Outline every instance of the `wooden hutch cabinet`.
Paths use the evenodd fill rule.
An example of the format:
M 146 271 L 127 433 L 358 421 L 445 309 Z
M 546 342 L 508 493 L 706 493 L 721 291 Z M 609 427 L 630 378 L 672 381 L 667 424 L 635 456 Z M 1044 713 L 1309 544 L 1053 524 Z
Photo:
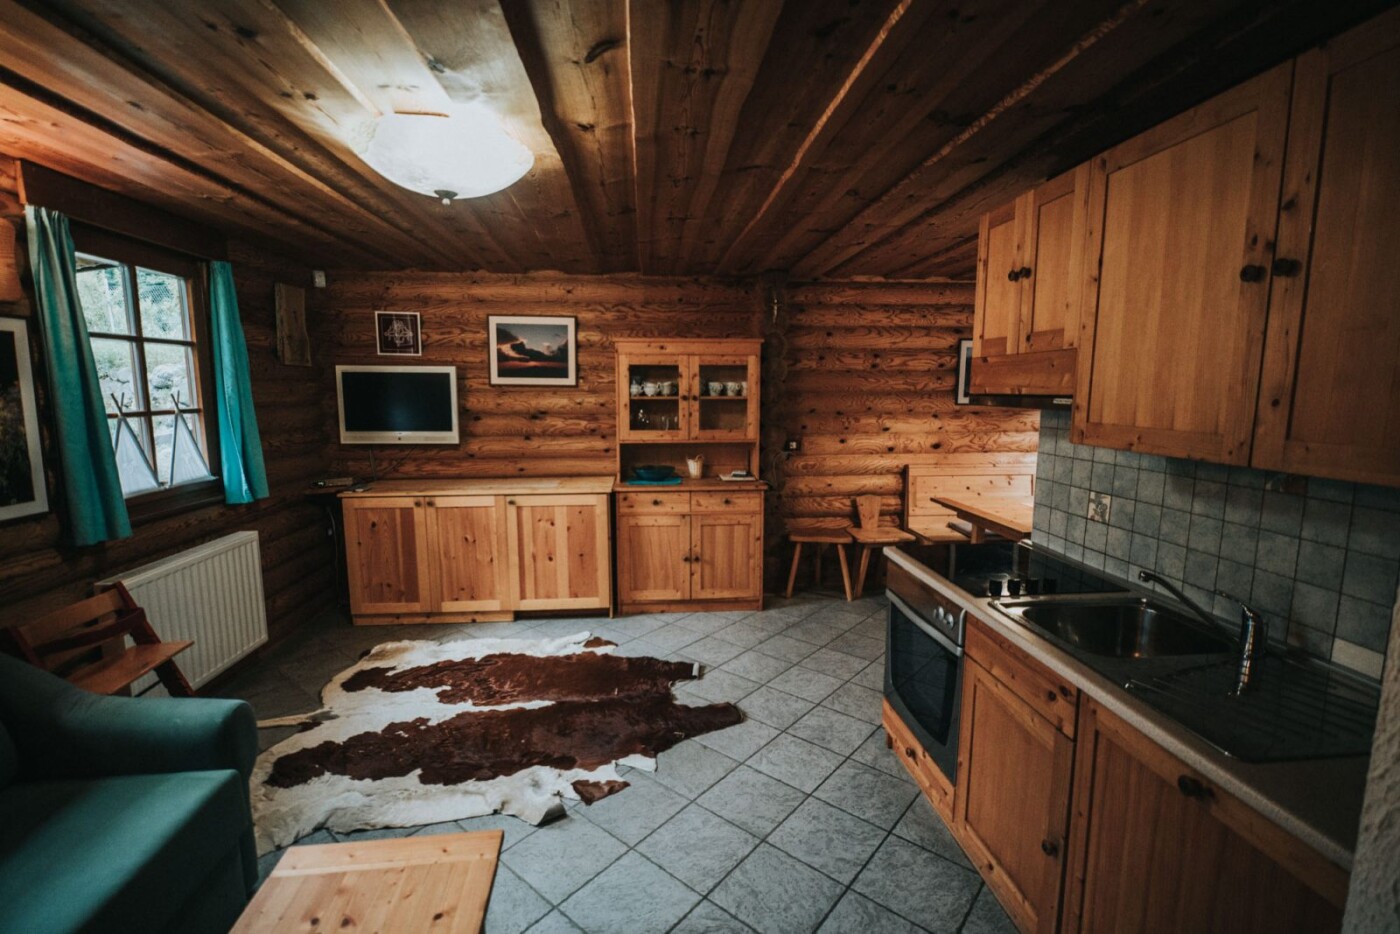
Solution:
M 657 341 L 625 340 L 617 341 L 618 475 L 616 486 L 617 592 L 622 612 L 686 609 L 760 609 L 763 597 L 763 493 L 767 485 L 756 479 L 727 480 L 720 478 L 741 470 L 756 478 L 758 466 L 761 341 L 756 339 L 682 339 Z M 666 486 L 635 483 L 635 468 L 647 465 L 670 465 L 682 479 Z M 686 461 L 703 457 L 701 477 L 689 477 Z

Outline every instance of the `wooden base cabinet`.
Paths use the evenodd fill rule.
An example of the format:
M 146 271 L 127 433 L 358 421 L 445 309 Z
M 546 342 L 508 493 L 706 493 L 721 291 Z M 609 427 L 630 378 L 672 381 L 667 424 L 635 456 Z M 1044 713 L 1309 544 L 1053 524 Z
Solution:
M 375 484 L 371 490 L 342 496 L 351 610 L 356 624 L 506 620 L 519 610 L 609 609 L 611 602 L 611 548 L 608 507 L 611 479 L 567 478 L 547 481 L 474 481 L 418 483 L 397 481 Z M 562 493 L 534 493 L 532 488 L 577 487 Z M 517 486 L 524 492 L 502 492 Z
M 1146 737 L 1090 700 L 1081 710 L 1074 790 L 1074 822 L 1064 932 L 1159 932 L 1212 931 L 1316 934 L 1339 930 L 1347 887 L 1347 875 L 1236 799 L 1217 788 Z

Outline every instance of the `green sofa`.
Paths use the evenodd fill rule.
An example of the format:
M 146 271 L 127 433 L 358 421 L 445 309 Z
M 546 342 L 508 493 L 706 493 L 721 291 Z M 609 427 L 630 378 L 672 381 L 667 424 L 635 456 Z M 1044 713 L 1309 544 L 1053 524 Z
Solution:
M 247 783 L 258 747 L 252 708 L 234 700 L 103 697 L 13 659 L 0 654 L 0 932 L 227 932 L 237 918 L 258 878 Z

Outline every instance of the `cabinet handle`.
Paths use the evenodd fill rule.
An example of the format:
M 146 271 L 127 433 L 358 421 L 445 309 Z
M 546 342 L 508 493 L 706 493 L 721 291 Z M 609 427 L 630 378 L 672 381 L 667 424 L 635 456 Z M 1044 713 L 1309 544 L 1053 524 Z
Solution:
M 692 563 L 692 558 L 688 555 L 682 557 L 683 563 Z
M 1243 267 L 1240 272 L 1240 281 L 1247 283 L 1255 283 L 1263 280 L 1267 270 L 1263 265 L 1251 264 Z
M 414 502 L 414 506 L 417 507 L 424 505 L 422 504 L 424 503 L 420 500 L 415 500 Z
M 1041 851 L 1048 857 L 1055 857 L 1059 851 L 1059 846 L 1056 841 L 1047 838 L 1041 842 L 1040 847 Z
M 1007 277 L 1008 281 L 1015 282 L 1020 278 L 1020 271 L 1017 269 L 1013 269 L 1008 272 Z
M 907 745 L 904 749 L 904 753 L 909 760 L 914 760 L 916 758 L 915 753 L 913 748 Z
M 1058 698 L 1058 693 L 1052 689 L 1047 691 L 1047 700 L 1050 702 L 1055 702 Z
M 516 501 L 512 499 L 506 501 L 506 504 L 510 506 L 514 506 L 516 505 Z
M 1191 798 L 1204 798 L 1213 796 L 1212 790 L 1198 779 L 1184 774 L 1178 777 L 1177 786 L 1180 792 L 1185 796 Z
M 731 501 L 728 497 L 723 499 L 723 504 L 726 505 L 731 505 Z
M 1023 266 L 1017 271 L 1018 279 L 1022 279 L 1029 278 L 1032 274 L 1032 267 Z
M 433 500 L 427 500 L 426 503 L 427 506 L 435 506 L 435 501 Z
M 657 506 L 662 505 L 662 501 L 658 499 L 653 499 L 650 505 Z
M 1275 258 L 1271 267 L 1271 271 L 1274 276 L 1285 277 L 1293 277 L 1298 275 L 1301 271 L 1302 265 L 1299 260 L 1290 258 Z

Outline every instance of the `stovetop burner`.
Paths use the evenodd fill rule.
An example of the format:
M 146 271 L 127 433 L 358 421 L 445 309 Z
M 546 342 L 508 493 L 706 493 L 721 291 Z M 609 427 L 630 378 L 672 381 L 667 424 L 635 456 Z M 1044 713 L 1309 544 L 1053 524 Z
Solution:
M 977 544 L 945 543 L 926 545 L 899 545 L 899 550 L 973 596 L 1012 596 L 1046 594 L 1087 594 L 1123 591 L 1123 587 L 1045 552 L 1015 543 L 994 542 Z

